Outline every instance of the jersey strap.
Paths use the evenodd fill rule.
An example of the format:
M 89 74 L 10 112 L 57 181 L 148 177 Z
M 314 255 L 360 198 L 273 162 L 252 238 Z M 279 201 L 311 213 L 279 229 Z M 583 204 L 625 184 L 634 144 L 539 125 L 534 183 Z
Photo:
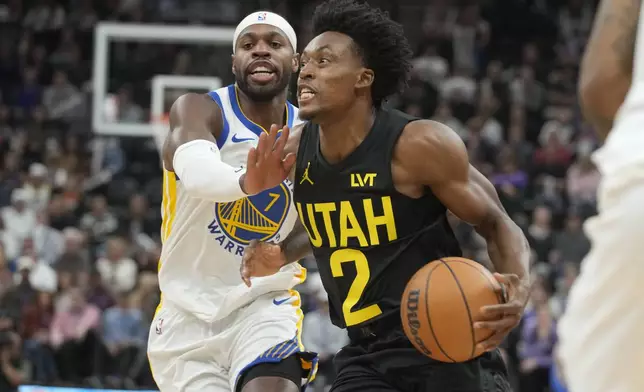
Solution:
M 225 143 L 228 137 L 230 131 L 230 127 L 226 117 L 224 108 L 221 99 L 216 91 L 212 91 L 207 94 L 215 101 L 215 102 L 219 107 L 221 112 L 223 123 L 223 128 L 221 134 L 216 138 L 216 142 L 219 149 L 221 149 Z

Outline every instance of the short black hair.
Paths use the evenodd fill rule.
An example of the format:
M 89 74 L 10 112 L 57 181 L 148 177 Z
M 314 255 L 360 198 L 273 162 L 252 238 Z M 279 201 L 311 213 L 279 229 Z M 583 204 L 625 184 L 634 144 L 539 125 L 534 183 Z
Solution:
M 374 105 L 379 106 L 388 97 L 400 91 L 406 86 L 411 68 L 412 51 L 403 31 L 403 27 L 391 19 L 387 13 L 366 3 L 360 3 L 353 0 L 329 0 L 317 6 L 314 13 L 312 23 L 314 36 L 330 31 L 342 33 L 350 37 L 355 43 L 359 54 L 362 58 L 364 65 L 374 71 L 375 77 L 371 92 Z

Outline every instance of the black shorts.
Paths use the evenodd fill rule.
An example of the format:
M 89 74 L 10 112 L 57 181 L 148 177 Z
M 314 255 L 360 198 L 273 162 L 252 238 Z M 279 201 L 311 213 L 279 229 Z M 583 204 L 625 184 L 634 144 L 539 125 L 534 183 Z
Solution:
M 331 392 L 463 392 L 511 392 L 505 365 L 498 351 L 487 353 L 473 360 L 462 363 L 444 363 L 435 361 L 423 355 L 415 349 L 405 335 L 398 321 L 397 325 L 390 325 L 384 333 L 378 333 L 378 328 L 372 328 L 350 331 L 351 343 L 342 349 L 335 357 L 335 366 L 337 370 L 337 377 L 331 388 Z
M 300 386 L 303 377 L 304 377 L 301 363 L 299 355 L 295 354 L 290 356 L 279 362 L 273 363 L 261 363 L 248 369 L 241 375 L 236 388 L 236 392 L 240 392 L 247 383 L 256 378 L 263 377 L 272 377 L 283 378 L 292 381 L 295 385 Z

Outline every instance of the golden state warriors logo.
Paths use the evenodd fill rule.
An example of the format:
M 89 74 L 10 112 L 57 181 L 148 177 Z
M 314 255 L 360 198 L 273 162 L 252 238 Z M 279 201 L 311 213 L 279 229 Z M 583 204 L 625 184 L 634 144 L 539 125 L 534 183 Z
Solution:
M 249 244 L 251 240 L 267 241 L 271 240 L 280 241 L 279 231 L 288 213 L 291 203 L 291 185 L 290 181 L 286 181 L 276 187 L 253 196 L 227 203 L 215 203 L 215 219 L 208 227 L 211 233 L 218 235 L 216 238 L 224 248 L 230 252 L 241 256 L 245 245 Z

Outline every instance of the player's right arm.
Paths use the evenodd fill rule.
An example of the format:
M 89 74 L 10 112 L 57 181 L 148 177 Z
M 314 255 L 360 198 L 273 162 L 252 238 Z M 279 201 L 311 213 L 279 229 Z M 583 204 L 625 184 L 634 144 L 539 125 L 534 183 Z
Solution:
M 177 98 L 170 111 L 170 132 L 163 146 L 163 158 L 165 169 L 174 172 L 180 180 L 185 191 L 191 196 L 216 202 L 231 202 L 275 186 L 286 178 L 294 162 L 293 156 L 282 159 L 284 147 L 290 135 L 287 129 L 277 141 L 277 128 L 273 126 L 268 134 L 261 134 L 257 147 L 249 150 L 246 168 L 233 167 L 223 162 L 216 140 L 223 126 L 223 117 L 220 109 L 214 101 L 204 95 L 189 93 Z
M 246 194 L 243 189 L 243 172 L 223 162 L 215 138 L 220 135 L 223 125 L 223 121 L 221 111 L 215 102 L 207 96 L 193 93 L 188 93 L 179 97 L 172 106 L 169 117 L 170 132 L 163 145 L 163 161 L 166 170 L 173 171 L 179 178 L 185 191 L 191 196 L 218 202 L 228 202 L 243 198 Z
M 601 137 L 605 138 L 612 127 L 614 117 L 622 104 L 631 85 L 635 45 L 641 0 L 601 0 L 595 19 L 591 35 L 587 44 L 580 68 L 579 89 L 580 103 L 585 116 L 590 123 L 594 126 Z

